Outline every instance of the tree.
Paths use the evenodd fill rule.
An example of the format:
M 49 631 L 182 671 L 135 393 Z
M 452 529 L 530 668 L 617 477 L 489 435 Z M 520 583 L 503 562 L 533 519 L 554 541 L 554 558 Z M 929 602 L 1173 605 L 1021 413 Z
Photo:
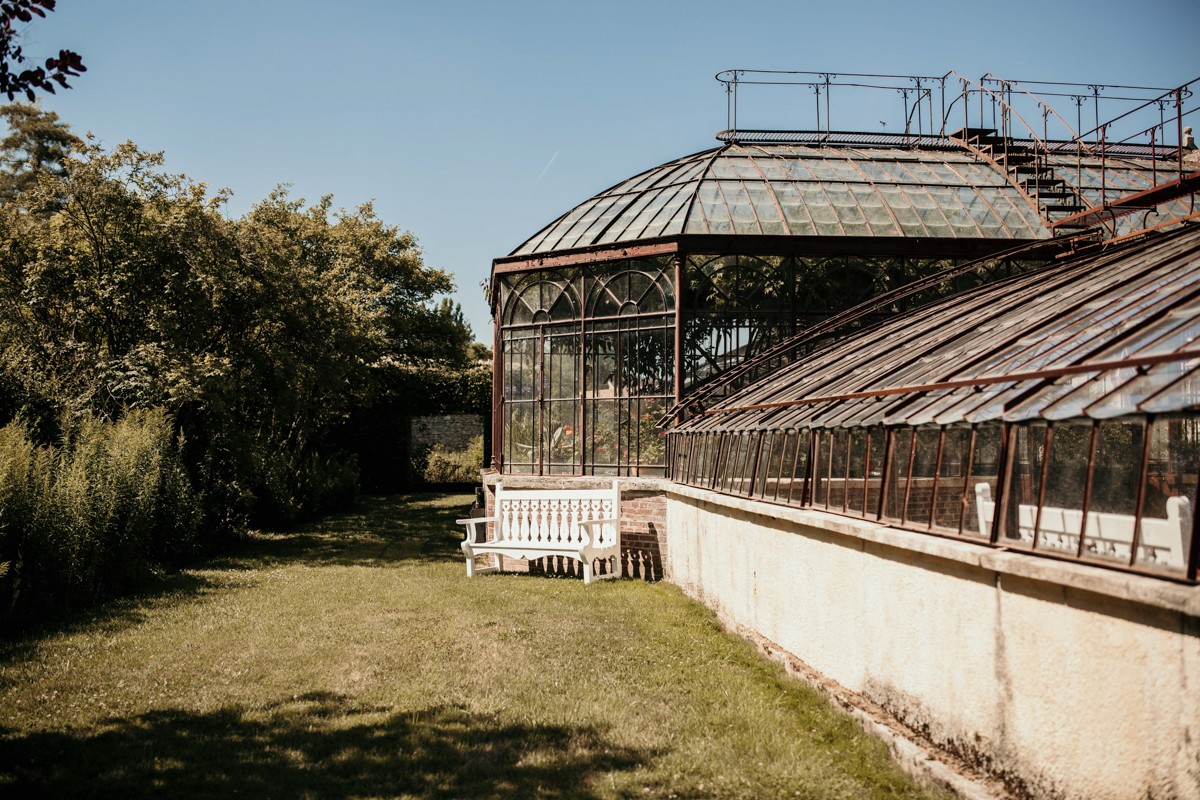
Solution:
M 19 34 L 15 28 L 14 21 L 28 23 L 36 17 L 44 18 L 46 13 L 55 9 L 56 0 L 1 0 L 0 5 L 0 90 L 11 101 L 22 92 L 30 102 L 35 100 L 37 90 L 55 93 L 55 83 L 64 88 L 70 88 L 66 78 L 78 76 L 86 70 L 80 55 L 70 50 L 60 50 L 57 56 L 46 59 L 43 66 L 16 72 L 14 68 L 27 60 L 18 42 Z
M 414 309 L 413 313 L 399 320 L 395 333 L 399 346 L 397 350 L 408 361 L 437 361 L 452 367 L 460 368 L 468 366 L 471 362 L 473 335 L 459 304 L 446 297 L 437 306 Z
M 167 408 L 184 434 L 189 460 L 209 501 L 226 508 L 256 506 L 275 522 L 309 511 L 324 485 L 346 486 L 349 473 L 343 457 L 329 449 L 327 434 L 337 423 L 379 393 L 389 367 L 403 357 L 411 319 L 453 319 L 454 314 L 429 308 L 434 297 L 453 288 L 449 274 L 425 266 L 413 235 L 381 222 L 368 204 L 350 212 L 333 209 L 330 197 L 310 206 L 278 190 L 238 220 L 223 215 L 224 194 L 209 198 L 203 185 L 161 171 L 162 157 L 127 143 L 109 151 L 85 142 L 65 162 L 61 174 L 43 169 L 13 203 L 0 204 L 0 387 L 14 394 L 10 406 L 53 438 L 59 420 L 90 414 L 116 420 L 133 408 Z M 461 333 L 456 328 L 428 338 L 448 343 Z
M 65 169 L 65 161 L 72 150 L 81 144 L 81 140 L 71 132 L 68 125 L 60 120 L 56 112 L 47 112 L 34 105 L 14 103 L 0 107 L 0 115 L 6 122 L 9 132 L 0 142 L 0 203 L 9 202 L 18 194 L 32 187 L 39 172 L 47 170 L 61 176 Z

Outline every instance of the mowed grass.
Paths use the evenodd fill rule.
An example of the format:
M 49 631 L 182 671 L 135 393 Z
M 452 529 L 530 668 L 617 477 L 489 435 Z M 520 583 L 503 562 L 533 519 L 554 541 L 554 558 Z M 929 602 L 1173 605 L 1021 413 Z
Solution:
M 259 535 L 242 551 L 174 577 L 157 592 L 111 604 L 96 612 L 0 646 L 0 796 L 11 797 L 612 798 L 821 798 L 932 797 L 891 763 L 885 748 L 815 693 L 720 627 L 714 615 L 669 585 L 628 580 L 584 586 L 580 580 L 506 574 L 465 578 L 454 520 L 470 503 L 463 494 L 365 498 L 359 510 L 286 535 Z

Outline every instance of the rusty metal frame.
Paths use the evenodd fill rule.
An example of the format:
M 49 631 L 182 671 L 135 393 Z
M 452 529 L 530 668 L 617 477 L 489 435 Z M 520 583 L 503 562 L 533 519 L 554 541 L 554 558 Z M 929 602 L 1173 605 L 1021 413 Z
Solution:
M 703 410 L 702 415 L 719 415 L 857 399 L 921 393 L 960 388 L 977 388 L 989 385 L 1030 380 L 1044 380 L 1076 374 L 1126 368 L 1142 368 L 1164 363 L 1168 363 L 1200 358 L 1200 349 L 1188 349 L 1167 354 L 1149 355 L 1125 359 L 1091 362 L 1003 375 L 989 375 L 942 382 L 867 390 L 737 406 L 724 406 Z

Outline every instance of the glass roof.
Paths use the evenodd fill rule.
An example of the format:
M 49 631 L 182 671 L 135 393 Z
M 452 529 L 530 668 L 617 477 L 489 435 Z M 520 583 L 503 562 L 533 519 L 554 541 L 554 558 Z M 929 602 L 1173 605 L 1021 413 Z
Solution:
M 1116 416 L 1198 411 L 1200 401 L 1200 225 L 1079 255 L 1070 260 L 955 296 L 849 336 L 794 363 L 716 403 L 710 411 L 683 422 L 683 429 L 767 430 L 830 426 L 950 424 L 1047 419 L 1104 419 Z M 703 405 L 703 391 L 693 399 Z
M 520 256 L 687 234 L 922 237 L 1021 240 L 1048 238 L 1050 233 L 1028 201 L 1000 173 L 965 150 L 922 150 L 883 146 L 827 147 L 813 145 L 732 143 L 672 161 L 632 177 L 575 207 L 517 248 L 511 255 Z

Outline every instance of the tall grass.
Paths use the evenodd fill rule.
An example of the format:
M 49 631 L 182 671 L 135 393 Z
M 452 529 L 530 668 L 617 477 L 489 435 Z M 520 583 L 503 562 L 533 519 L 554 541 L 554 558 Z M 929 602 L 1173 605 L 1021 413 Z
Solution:
M 0 619 L 24 621 L 54 615 L 139 586 L 155 574 L 182 561 L 197 550 L 202 508 L 182 461 L 171 421 L 162 409 L 133 410 L 114 423 L 88 417 L 70 426 L 58 447 L 38 446 L 29 430 L 19 421 L 0 429 L 0 562 L 10 565 L 0 580 Z

